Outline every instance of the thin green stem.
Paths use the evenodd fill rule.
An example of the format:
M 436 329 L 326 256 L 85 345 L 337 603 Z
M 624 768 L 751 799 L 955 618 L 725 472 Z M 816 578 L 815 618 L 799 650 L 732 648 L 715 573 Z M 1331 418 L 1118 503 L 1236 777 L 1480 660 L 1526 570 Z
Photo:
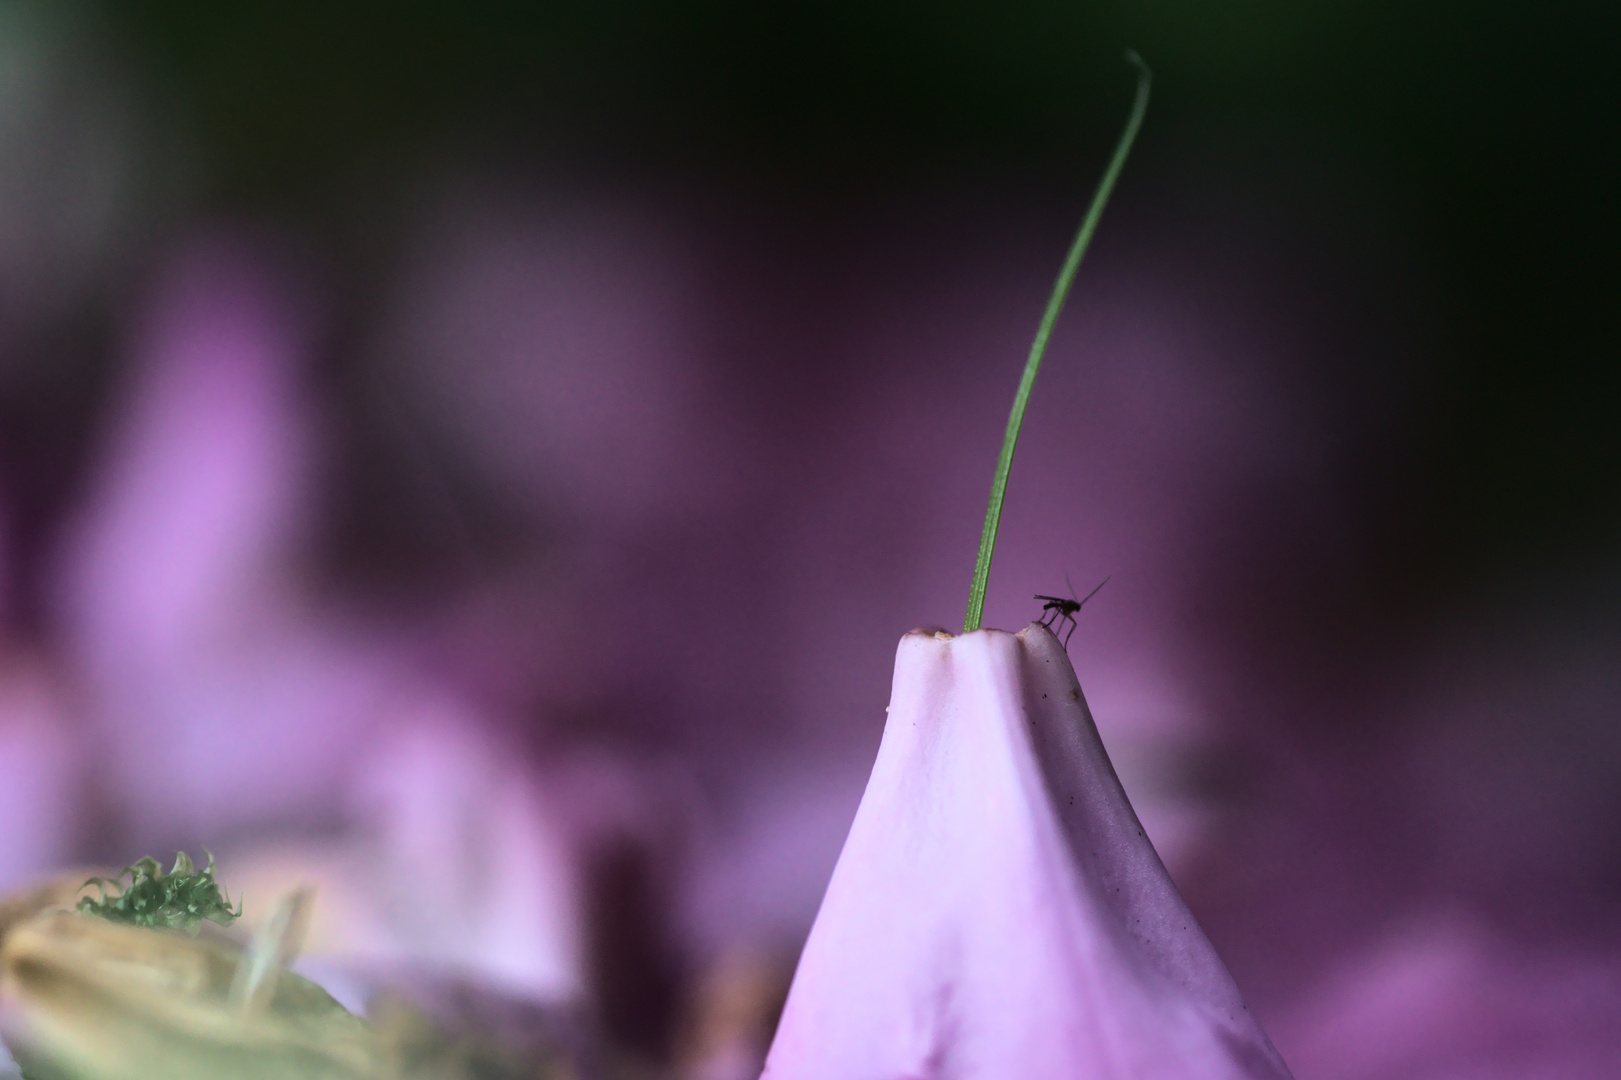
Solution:
M 988 577 L 996 543 L 1007 482 L 1025 411 L 1049 338 L 1069 292 L 1073 280 L 1140 127 L 1146 110 L 1152 79 L 1150 70 L 1135 52 L 1127 50 L 1127 59 L 1139 70 L 1134 104 L 1122 135 L 1063 264 L 1033 342 L 1011 410 L 992 485 L 964 625 L 964 633 L 980 629 Z

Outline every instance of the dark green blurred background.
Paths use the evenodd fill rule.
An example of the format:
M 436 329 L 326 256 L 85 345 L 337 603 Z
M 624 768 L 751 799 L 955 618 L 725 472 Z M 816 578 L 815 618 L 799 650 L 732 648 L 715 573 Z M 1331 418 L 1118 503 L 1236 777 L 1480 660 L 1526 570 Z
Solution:
M 1380 563 L 1393 596 L 1467 581 L 1480 569 L 1607 546 L 1615 539 L 1621 470 L 1615 306 L 1617 66 L 1615 10 L 1604 4 L 1327 3 L 965 4 L 840 3 L 400 3 L 155 3 L 90 5 L 82 20 L 162 114 L 181 118 L 174 135 L 187 163 L 184 210 L 246 211 L 298 226 L 341 259 L 363 258 L 371 241 L 355 211 L 394 177 L 441 155 L 520 157 L 608 183 L 666 182 L 760 195 L 831 216 L 876 194 L 993 184 L 1084 190 L 1102 159 L 1130 94 L 1121 49 L 1137 48 L 1158 74 L 1153 110 L 1123 203 L 1150 204 L 1185 183 L 1219 181 L 1302 214 L 1357 212 L 1350 230 L 1368 230 L 1408 275 L 1427 327 L 1423 401 L 1382 474 L 1361 477 L 1384 505 Z M 1184 176 L 1188 159 L 1216 164 L 1206 175 Z

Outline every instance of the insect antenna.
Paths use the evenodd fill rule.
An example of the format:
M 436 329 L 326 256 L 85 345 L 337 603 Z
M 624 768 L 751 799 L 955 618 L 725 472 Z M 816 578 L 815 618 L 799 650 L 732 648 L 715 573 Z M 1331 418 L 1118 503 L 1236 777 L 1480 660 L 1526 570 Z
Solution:
M 1076 610 L 1078 611 L 1082 606 L 1099 592 L 1113 576 L 1111 575 L 1105 577 L 1087 596 L 1076 602 Z M 1072 597 L 1074 593 L 1073 586 L 1070 586 Z M 1066 574 L 1066 582 L 1068 582 L 1068 577 Z

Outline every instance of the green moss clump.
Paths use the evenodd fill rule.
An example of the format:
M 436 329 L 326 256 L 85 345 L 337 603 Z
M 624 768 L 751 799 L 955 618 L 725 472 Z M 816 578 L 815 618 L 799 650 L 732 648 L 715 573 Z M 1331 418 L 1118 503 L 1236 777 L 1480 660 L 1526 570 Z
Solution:
M 147 857 L 128 867 L 114 879 L 92 878 L 84 886 L 96 885 L 100 891 L 100 899 L 82 898 L 77 906 L 79 912 L 139 927 L 178 930 L 190 936 L 196 936 L 204 919 L 227 927 L 242 915 L 240 900 L 234 912 L 215 879 L 213 856 L 204 849 L 208 859 L 206 867 L 199 871 L 185 852 L 178 852 L 172 870 L 165 874 L 155 859 Z M 108 887 L 118 890 L 113 896 L 108 895 Z

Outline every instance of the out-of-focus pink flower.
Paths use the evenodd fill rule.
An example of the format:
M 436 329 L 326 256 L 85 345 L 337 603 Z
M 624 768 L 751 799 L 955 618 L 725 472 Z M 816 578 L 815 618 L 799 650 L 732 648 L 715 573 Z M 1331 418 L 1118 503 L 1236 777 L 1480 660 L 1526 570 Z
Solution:
M 1290 1075 L 1167 875 L 1114 774 L 1067 656 L 1048 630 L 1034 626 L 1020 632 L 910 633 L 899 646 L 888 722 L 867 788 L 804 951 L 764 1074 L 766 1080 L 952 1078 L 1285 1078 Z
M 340 624 L 302 589 L 296 569 L 309 537 L 314 473 L 310 415 L 298 380 L 309 316 L 288 298 L 269 261 L 251 244 L 223 237 L 183 248 L 157 282 L 134 339 L 131 380 L 89 486 L 89 499 L 70 522 L 59 562 L 54 618 L 76 674 L 83 681 L 96 771 L 128 844 L 137 849 L 190 843 L 265 819 L 315 820 L 333 812 L 349 770 L 399 682 L 377 643 Z
M 562 818 L 546 801 L 533 769 L 497 742 L 480 735 L 475 720 L 446 705 L 418 705 L 419 716 L 398 727 L 362 768 L 354 792 L 356 808 L 375 849 L 365 868 L 387 938 L 382 958 L 409 959 L 444 970 L 468 970 L 509 993 L 544 1001 L 578 998 L 584 977 L 578 870 Z
M 1621 969 L 1613 944 L 1579 948 L 1527 947 L 1509 940 L 1467 912 L 1437 908 L 1396 924 L 1320 977 L 1317 989 L 1294 1004 L 1280 1025 L 1279 1036 L 1304 1074 L 1323 1080 L 1440 1080 L 1464 1076 L 1476 1080 L 1521 1080 L 1526 1077 L 1557 1077 L 1561 1080 L 1611 1080 L 1617 1073 L 1621 1004 Z
M 69 861 L 78 832 L 83 826 L 80 795 L 84 781 L 81 756 L 77 748 L 78 726 L 66 702 L 59 675 L 46 663 L 6 642 L 0 655 L 0 823 L 0 890 L 15 889 Z

